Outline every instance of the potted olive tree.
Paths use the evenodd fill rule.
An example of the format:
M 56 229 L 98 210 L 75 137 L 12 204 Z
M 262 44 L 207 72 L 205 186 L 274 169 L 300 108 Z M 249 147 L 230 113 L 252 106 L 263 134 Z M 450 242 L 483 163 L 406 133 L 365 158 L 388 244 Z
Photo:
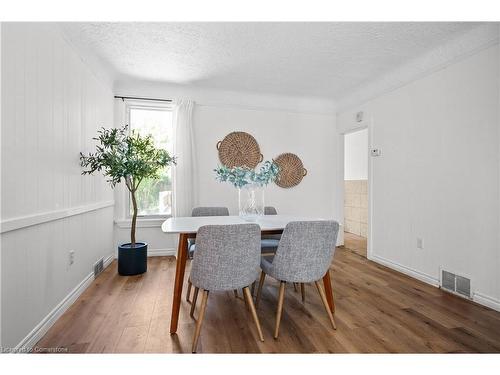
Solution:
M 157 179 L 162 169 L 176 163 L 175 159 L 166 150 L 157 148 L 151 135 L 141 136 L 135 132 L 129 133 L 126 126 L 120 129 L 108 129 L 102 128 L 95 139 L 98 143 L 95 153 L 84 154 L 80 152 L 80 159 L 81 165 L 84 169 L 82 174 L 92 174 L 96 172 L 101 172 L 113 188 L 123 180 L 130 194 L 133 208 L 133 214 L 131 223 L 130 242 L 118 246 L 118 271 L 120 275 L 132 275 L 144 273 L 147 269 L 147 242 L 136 242 L 136 224 L 138 212 L 136 193 L 139 186 L 144 179 L 149 178 Z

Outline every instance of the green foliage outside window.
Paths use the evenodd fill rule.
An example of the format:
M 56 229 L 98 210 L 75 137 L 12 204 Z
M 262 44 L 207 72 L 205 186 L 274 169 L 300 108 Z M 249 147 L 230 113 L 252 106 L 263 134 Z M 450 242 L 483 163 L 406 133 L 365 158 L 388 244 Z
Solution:
M 138 205 L 139 215 L 149 215 L 156 214 L 158 210 L 158 198 L 161 192 L 172 192 L 172 184 L 168 166 L 159 173 L 159 179 L 144 179 L 137 191 L 136 194 Z M 164 204 L 169 210 L 171 206 L 171 201 L 165 201 Z M 132 213 L 132 206 L 131 208 L 131 215 Z M 170 212 L 163 212 L 168 214 Z M 170 194 L 166 199 L 171 196 Z

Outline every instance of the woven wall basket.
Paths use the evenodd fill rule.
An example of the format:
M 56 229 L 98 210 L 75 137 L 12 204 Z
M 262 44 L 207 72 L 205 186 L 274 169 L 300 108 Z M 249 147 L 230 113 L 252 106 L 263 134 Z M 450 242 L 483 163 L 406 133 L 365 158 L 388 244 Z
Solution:
M 307 170 L 305 169 L 301 160 L 298 156 L 292 153 L 283 153 L 278 156 L 273 160 L 280 166 L 280 171 L 275 182 L 279 186 L 283 188 L 289 188 L 298 185 L 302 181 L 303 177 L 307 175 Z
M 243 132 L 231 132 L 223 140 L 218 142 L 216 147 L 219 153 L 219 158 L 222 164 L 231 168 L 245 166 L 252 169 L 256 167 L 263 159 L 263 155 L 260 153 L 260 149 L 258 144 L 254 137 L 247 133 Z

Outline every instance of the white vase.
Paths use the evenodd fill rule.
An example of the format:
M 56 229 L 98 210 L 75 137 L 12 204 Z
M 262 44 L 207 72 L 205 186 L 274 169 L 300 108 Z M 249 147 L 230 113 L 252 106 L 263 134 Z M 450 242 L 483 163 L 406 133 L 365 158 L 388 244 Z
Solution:
M 248 184 L 243 187 L 238 189 L 239 197 L 239 216 L 248 221 L 255 221 L 264 214 L 264 187 L 260 185 L 256 184 Z

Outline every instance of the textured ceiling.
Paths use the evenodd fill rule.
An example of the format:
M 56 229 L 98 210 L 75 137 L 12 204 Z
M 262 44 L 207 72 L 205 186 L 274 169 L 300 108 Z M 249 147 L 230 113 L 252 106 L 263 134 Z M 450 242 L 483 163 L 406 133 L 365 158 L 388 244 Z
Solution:
M 136 80 L 158 81 L 202 87 L 292 95 L 325 97 L 336 99 L 403 64 L 477 26 L 477 23 L 66 23 L 61 26 L 75 46 L 96 55 L 111 72 L 117 81 Z

